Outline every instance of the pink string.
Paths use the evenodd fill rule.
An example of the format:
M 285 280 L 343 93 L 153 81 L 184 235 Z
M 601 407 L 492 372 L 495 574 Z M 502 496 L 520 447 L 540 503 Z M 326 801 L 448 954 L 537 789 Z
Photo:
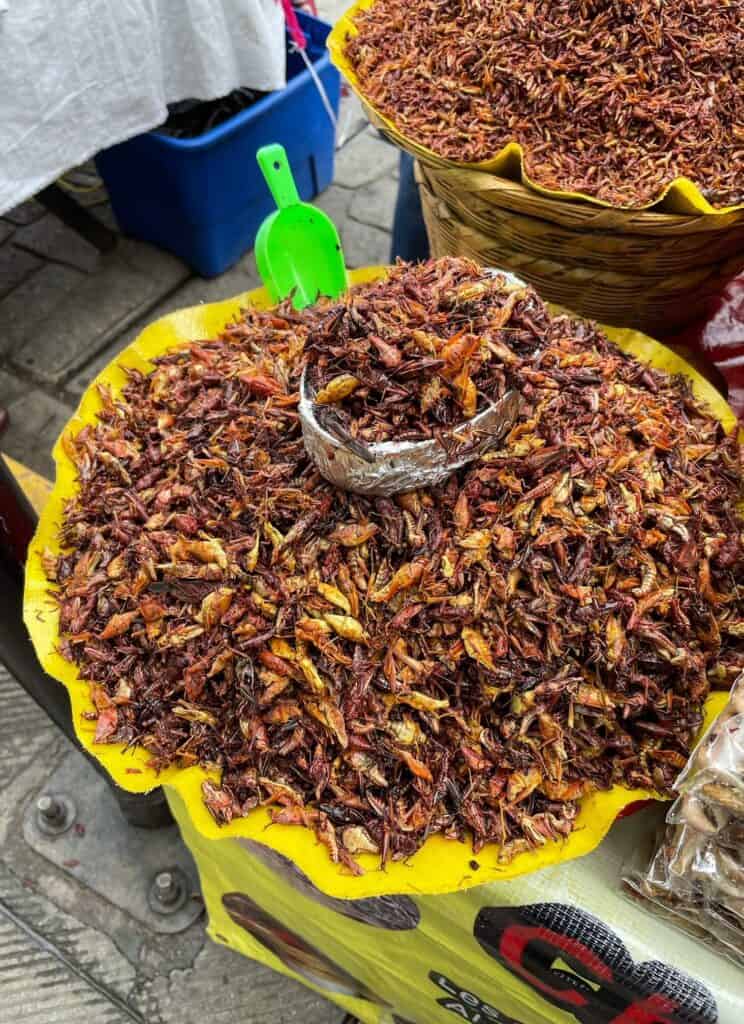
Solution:
M 307 46 L 307 40 L 301 28 L 291 0 L 282 0 L 282 4 L 285 15 L 286 24 L 291 38 L 298 49 L 305 50 Z

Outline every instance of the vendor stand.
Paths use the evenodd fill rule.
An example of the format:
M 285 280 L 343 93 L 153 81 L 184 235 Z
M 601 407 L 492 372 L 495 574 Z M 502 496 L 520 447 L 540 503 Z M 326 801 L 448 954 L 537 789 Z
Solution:
M 628 859 L 642 847 L 650 849 L 660 814 L 651 808 L 615 825 L 605 841 L 589 855 L 564 862 L 560 844 L 549 844 L 553 852 L 540 869 L 512 876 L 487 848 L 474 856 L 456 843 L 439 847 L 421 876 L 415 861 L 368 869 L 360 879 L 327 864 L 327 850 L 295 827 L 270 825 L 268 816 L 235 820 L 228 826 L 216 824 L 202 803 L 200 768 L 177 774 L 169 769 L 162 778 L 181 831 L 198 865 L 214 939 L 291 975 L 326 995 L 364 1022 L 449 1020 L 541 1022 L 568 1020 L 706 1022 L 735 1020 L 740 1010 L 739 969 L 694 939 L 680 934 L 621 896 L 621 874 Z M 94 728 L 79 717 L 88 704 L 87 689 L 50 648 L 49 615 L 32 595 L 46 583 L 35 569 L 30 579 L 28 624 L 44 663 L 68 682 L 79 738 L 127 788 L 146 789 L 151 785 L 143 759 L 92 740 Z M 265 297 L 255 295 L 176 314 L 153 326 L 122 358 L 123 364 L 143 368 L 158 350 L 215 333 L 250 300 L 263 305 Z M 53 539 L 61 490 L 43 517 L 30 564 L 35 565 Z M 591 813 L 570 843 L 595 845 Z M 83 417 L 93 416 L 100 405 L 95 384 L 81 406 Z M 114 365 L 98 379 L 119 386 L 126 379 Z M 72 483 L 63 447 L 58 448 L 63 480 Z M 452 874 L 452 863 L 464 859 L 457 879 Z
M 593 1023 L 600 1020 L 708 1022 L 737 1020 L 741 1010 L 741 969 L 649 913 L 638 909 L 622 895 L 622 878 L 629 864 L 647 861 L 663 812 L 650 807 L 617 823 L 603 844 L 587 857 L 511 881 L 475 887 L 462 894 L 436 897 L 388 896 L 345 901 L 323 895 L 291 861 L 257 842 L 223 839 L 217 858 L 213 844 L 195 829 L 184 803 L 173 794 L 170 802 L 184 838 L 196 860 L 202 885 L 212 895 L 211 938 L 312 987 L 363 1021 L 498 1021 L 556 1021 L 556 1008 L 564 1019 Z M 5 461 L 28 501 L 41 513 L 52 485 L 14 460 Z M 510 934 L 540 938 L 538 943 L 502 942 Z
M 122 357 L 128 375 L 119 366 L 106 369 L 82 402 L 76 423 L 60 440 L 58 485 L 32 545 L 27 584 L 26 622 L 44 666 L 68 686 L 80 742 L 100 760 L 120 784 L 135 792 L 163 782 L 174 814 L 199 869 L 210 919 L 210 934 L 217 941 L 301 980 L 367 1023 L 451 1021 L 452 1015 L 481 1024 L 485 1020 L 539 1024 L 556 1020 L 714 1024 L 739 1019 L 742 1001 L 739 966 L 712 951 L 704 936 L 687 936 L 623 896 L 623 878 L 636 860 L 652 853 L 658 808 L 638 809 L 633 803 L 655 795 L 650 788 L 631 790 L 617 785 L 579 788 L 576 826 L 553 805 L 570 797 L 551 796 L 561 790 L 561 778 L 547 769 L 547 789 L 539 790 L 553 802 L 538 818 L 554 831 L 547 834 L 526 830 L 516 845 L 516 856 L 503 856 L 507 834 L 501 824 L 502 844 L 487 843 L 472 849 L 455 841 L 455 825 L 447 836 L 426 833 L 420 846 L 405 847 L 405 828 L 397 830 L 399 858 L 387 857 L 387 836 L 382 840 L 359 794 L 367 799 L 364 785 L 350 798 L 339 775 L 330 787 L 331 771 L 339 773 L 347 757 L 379 788 L 389 785 L 364 738 L 375 730 L 361 721 L 359 711 L 342 715 L 321 697 L 329 687 L 306 652 L 310 648 L 328 678 L 333 672 L 332 661 L 349 669 L 348 687 L 358 686 L 360 703 L 373 677 L 363 649 L 380 622 L 367 608 L 412 587 L 418 603 L 396 602 L 394 628 L 410 622 L 430 601 L 441 601 L 444 591 L 426 591 L 431 584 L 420 561 L 405 562 L 393 572 L 383 554 L 365 585 L 344 583 L 343 570 L 349 571 L 340 554 L 329 556 L 319 577 L 304 546 L 315 530 L 322 537 L 327 522 L 342 507 L 355 514 L 353 502 L 337 490 L 336 503 L 327 500 L 322 515 L 292 520 L 282 533 L 269 518 L 251 533 L 252 548 L 236 526 L 227 531 L 231 554 L 241 557 L 234 565 L 210 530 L 221 529 L 219 517 L 201 522 L 194 508 L 170 513 L 173 499 L 191 501 L 192 482 L 213 471 L 230 474 L 242 440 L 234 436 L 232 449 L 221 441 L 209 454 L 189 455 L 189 482 L 175 482 L 167 460 L 159 470 L 168 441 L 147 456 L 155 464 L 138 491 L 145 496 L 131 499 L 136 512 L 136 545 L 147 530 L 153 531 L 151 543 L 171 555 L 169 562 L 157 562 L 153 551 L 134 583 L 141 590 L 155 582 L 159 596 L 174 585 L 167 576 L 223 582 L 223 586 L 179 584 L 187 619 L 196 619 L 166 628 L 164 621 L 171 614 L 157 597 L 148 604 L 146 613 L 129 604 L 128 581 L 117 583 L 113 595 L 100 570 L 115 582 L 127 576 L 125 552 L 101 564 L 98 552 L 105 548 L 100 542 L 85 549 L 77 564 L 69 552 L 85 548 L 86 534 L 73 523 L 60 544 L 59 526 L 66 502 L 79 488 L 74 469 L 86 483 L 92 469 L 113 492 L 132 485 L 130 470 L 140 464 L 131 432 L 119 438 L 109 428 L 119 414 L 125 423 L 133 416 L 130 406 L 116 406 L 122 388 L 131 377 L 138 386 L 150 379 L 156 405 L 173 388 L 196 407 L 192 429 L 171 440 L 182 451 L 185 437 L 198 438 L 204 421 L 223 422 L 219 408 L 222 381 L 214 366 L 224 357 L 225 336 L 218 354 L 204 340 L 215 336 L 247 302 L 263 307 L 266 295 L 243 296 L 216 306 L 176 314 L 152 327 Z M 224 586 L 227 572 L 253 593 L 253 609 L 229 624 L 237 625 L 247 639 L 234 641 L 240 649 L 240 674 L 223 673 L 237 652 L 216 647 L 202 652 L 204 663 L 175 660 L 168 667 L 175 692 L 185 677 L 186 699 L 179 698 L 172 714 L 188 724 L 178 756 L 164 756 L 165 743 L 156 734 L 163 721 L 147 709 L 150 732 L 133 734 L 135 719 L 127 710 L 132 701 L 140 701 L 141 679 L 132 684 L 128 676 L 142 669 L 146 640 L 160 648 L 184 647 L 208 630 L 221 630 L 235 598 L 235 585 Z M 654 705 L 659 719 L 646 722 L 649 743 L 639 747 L 645 772 L 650 750 L 655 760 L 653 780 L 669 788 L 667 777 L 685 763 L 674 743 L 695 732 L 696 712 L 680 717 L 677 730 L 665 725 L 679 695 L 676 672 L 701 669 L 697 648 L 676 647 L 656 623 L 639 631 L 663 653 L 651 661 L 648 654 L 638 656 L 649 672 L 657 672 L 663 661 L 676 667 L 669 670 L 668 707 Z M 271 415 L 288 420 L 292 432 L 293 407 L 303 398 L 305 377 L 297 393 L 288 385 L 296 382 L 287 366 L 277 370 L 276 353 L 283 351 L 284 338 L 266 346 L 265 366 L 258 343 L 244 349 L 260 361 L 236 372 L 229 403 L 244 385 L 230 421 L 236 424 L 259 398 L 264 412 L 256 418 L 270 434 Z M 408 672 L 401 691 L 395 668 L 386 662 L 380 702 L 389 712 L 398 702 L 420 713 L 415 720 L 408 711 L 389 726 L 402 746 L 423 744 L 422 723 L 438 737 L 441 726 L 431 722 L 431 713 L 450 708 L 441 686 L 430 694 L 408 688 L 417 674 L 432 672 L 424 662 L 425 646 L 413 657 L 404 638 L 390 646 Z M 698 637 L 708 652 L 718 650 L 715 632 L 739 638 L 741 601 L 736 577 L 711 583 L 711 561 L 718 559 L 718 568 L 737 564 L 738 529 L 707 537 L 700 573 L 687 576 L 701 587 L 701 598 L 716 610 L 715 627 Z M 370 436 L 349 434 L 332 417 L 321 421 L 332 463 L 335 447 L 357 446 L 357 458 L 373 464 L 381 448 L 374 417 L 364 420 L 371 379 L 346 373 L 316 379 L 315 406 L 340 401 L 358 391 L 356 413 Z M 695 488 L 684 498 L 672 495 L 677 515 L 655 511 L 659 526 L 643 528 L 644 542 L 632 556 L 665 543 L 661 579 L 670 582 L 670 565 L 684 577 L 699 555 L 687 525 L 693 515 L 685 501 L 716 500 L 718 484 Z M 695 398 L 713 411 L 729 434 L 737 428 L 731 410 L 685 365 L 649 339 L 610 329 L 610 338 L 641 361 L 691 378 Z M 239 688 L 252 715 L 239 720 L 239 729 L 247 743 L 235 746 L 241 759 L 227 766 L 220 748 L 213 762 L 201 750 L 220 713 L 218 704 L 233 684 Z M 271 776 L 275 747 L 289 743 L 309 727 L 318 747 L 324 747 L 312 718 L 332 736 L 334 755 L 326 770 L 317 751 L 311 765 L 302 753 L 296 753 L 297 775 L 317 783 L 317 793 L 298 798 L 299 779 Z M 495 663 L 510 649 L 499 644 L 497 632 L 487 640 L 470 625 L 453 641 L 450 666 L 470 659 L 487 673 L 489 700 L 495 703 L 504 695 Z M 671 587 L 657 589 L 657 568 L 623 579 L 624 591 L 638 598 L 644 609 L 661 608 L 662 626 L 683 631 L 691 625 Z M 433 801 L 431 769 L 412 752 L 395 750 L 409 772 L 402 790 L 412 789 L 426 802 L 429 823 L 436 818 L 436 803 L 447 803 L 454 821 L 463 805 L 463 793 L 454 782 Z M 544 532 L 543 518 L 570 501 L 573 477 L 550 480 L 551 486 L 527 489 L 528 499 L 513 510 L 515 523 L 528 522 L 537 498 L 541 512 L 533 524 L 534 547 L 539 549 Z M 565 560 L 559 576 L 578 603 L 575 620 L 566 616 L 541 623 L 554 647 L 560 641 L 551 625 L 566 628 L 591 619 L 589 588 L 574 584 L 573 565 L 587 566 L 587 547 L 568 556 L 559 546 L 555 558 Z M 493 799 L 502 807 L 505 798 L 510 821 L 520 821 L 514 809 L 541 786 L 545 787 L 546 776 L 522 765 L 506 779 L 493 774 Z M 597 636 L 605 632 L 611 672 L 643 613 L 618 597 Z M 669 442 L 662 426 L 647 417 L 634 421 L 645 442 L 674 463 L 681 447 L 692 462 L 714 453 L 716 444 L 731 445 L 717 428 L 717 443 L 690 445 Z M 318 596 L 311 599 L 315 617 L 306 616 L 285 628 L 281 597 L 300 591 L 293 544 L 308 558 Z M 115 655 L 95 643 L 129 634 L 127 675 L 89 688 L 72 662 L 96 672 L 95 662 Z M 626 483 L 611 524 L 639 515 L 643 493 L 649 498 L 664 491 L 658 463 Z M 425 543 L 417 540 L 427 510 L 435 504 L 426 490 L 422 502 L 416 490 L 404 491 L 400 506 L 410 516 L 389 543 L 392 552 L 408 544 L 420 550 Z M 492 773 L 504 751 L 476 738 L 462 752 L 467 768 L 468 794 L 481 776 Z M 598 352 L 589 345 L 582 354 L 562 352 L 566 392 L 593 382 Z M 471 341 L 465 328 L 442 340 L 430 330 L 413 332 L 422 349 L 444 365 Z M 717 719 L 735 675 L 735 658 L 718 663 L 711 654 L 713 679 L 721 685 L 705 702 L 707 724 Z M 499 333 L 518 303 L 534 301 L 517 283 L 503 305 L 507 312 L 488 335 L 492 352 L 508 367 L 515 357 Z M 191 381 L 205 379 L 213 387 L 193 397 L 173 352 L 149 379 L 153 360 L 177 346 L 194 342 Z M 477 554 L 466 556 L 476 566 L 490 544 L 470 531 L 468 499 L 449 514 L 462 535 L 459 545 Z M 89 602 L 74 630 L 78 605 L 63 610 L 67 629 L 60 629 L 58 613 L 43 605 L 49 583 L 59 583 L 67 598 L 84 597 Z M 624 699 L 604 690 L 601 675 L 582 693 L 579 703 L 600 718 Z M 460 363 L 450 379 L 467 418 L 473 418 L 478 391 Z M 341 527 L 332 540 L 349 548 L 364 545 L 381 528 L 365 521 Z M 450 313 L 490 292 L 491 283 L 479 281 L 475 290 L 458 291 L 437 310 L 441 325 Z M 390 335 L 375 321 L 375 356 L 391 371 L 402 365 Z M 527 735 L 535 717 L 522 687 L 500 711 L 503 717 L 527 713 L 518 736 Z M 535 420 L 528 418 L 504 444 L 512 445 L 512 458 L 526 457 Z M 524 366 L 526 401 L 542 388 L 551 363 Z M 559 459 L 563 436 L 544 438 L 536 445 L 536 464 Z M 300 321 L 285 308 L 269 315 L 269 330 L 291 335 Z M 640 403 L 661 389 L 661 377 L 641 373 L 632 383 Z M 231 506 L 231 521 L 249 518 L 261 507 L 256 497 L 237 498 Z M 240 323 L 228 329 L 228 351 L 240 352 L 241 339 L 256 340 Z M 100 460 L 90 434 L 97 417 L 103 417 L 106 458 Z M 380 818 L 399 813 L 392 796 L 389 804 L 374 795 L 369 806 Z M 99 602 L 93 612 L 85 584 L 86 573 L 99 573 Z M 270 450 L 258 452 L 245 469 L 259 474 L 273 464 Z M 499 526 L 498 545 L 507 561 L 513 556 L 511 527 Z M 448 549 L 441 563 L 446 581 L 457 577 L 457 552 Z M 575 415 L 581 425 L 600 411 L 602 400 L 586 395 L 586 409 Z M 513 566 L 505 608 L 519 600 L 520 566 Z M 595 499 L 594 486 L 576 497 L 587 516 L 604 502 Z M 422 293 L 408 281 L 406 315 L 422 307 Z M 551 722 L 541 721 L 541 750 L 560 740 Z M 156 429 L 168 440 L 171 425 L 184 411 L 163 412 Z M 488 813 L 488 801 L 467 818 L 476 838 L 485 828 L 478 814 Z M 296 490 L 307 496 L 323 483 L 311 471 Z M 740 471 L 733 458 L 721 477 L 721 495 Z M 342 359 L 357 337 L 352 330 L 330 355 Z M 632 453 L 614 463 L 607 476 L 624 473 L 634 458 Z M 370 517 L 397 516 L 395 508 L 365 506 Z M 618 724 L 648 703 L 648 686 Z M 522 495 L 522 482 L 506 473 L 503 486 Z M 613 394 L 620 406 L 628 395 L 628 383 L 617 383 Z M 556 524 L 546 544 L 560 546 L 566 538 Z M 400 812 L 416 832 L 416 804 Z M 481 496 L 481 483 L 473 477 L 466 498 Z M 618 563 L 629 573 L 631 540 Z M 637 541 L 641 520 L 622 527 Z M 521 333 L 535 328 L 523 307 Z M 443 630 L 436 624 L 428 640 L 436 647 Z M 382 444 L 391 443 L 397 457 L 398 438 L 382 433 Z M 262 499 L 269 506 L 271 474 L 268 472 Z M 353 608 L 350 594 L 367 594 L 362 605 Z M 563 389 L 557 383 L 544 401 L 552 402 Z M 353 656 L 332 634 L 356 645 Z M 266 688 L 260 700 L 254 694 L 257 677 Z M 346 754 L 350 731 L 355 733 L 357 746 Z M 466 683 L 447 696 L 458 703 Z M 574 728 L 574 708 L 571 703 L 567 731 Z M 343 309 L 334 314 L 333 327 L 343 320 Z M 177 539 L 168 533 L 171 521 L 176 521 Z M 79 593 L 67 581 L 79 575 Z M 669 735 L 670 750 L 655 739 Z M 431 272 L 449 273 L 446 261 Z M 692 415 L 693 397 L 681 401 Z M 738 523 L 733 505 L 723 511 Z M 139 396 L 153 401 L 146 384 Z M 612 824 L 619 812 L 628 812 L 625 820 Z M 257 708 L 269 706 L 263 723 Z M 556 835 L 556 823 L 572 825 Z M 456 725 L 469 728 L 463 712 Z M 129 522 L 120 529 L 128 543 Z M 266 656 L 253 660 L 253 646 Z M 464 361 L 476 350 L 477 334 Z M 538 575 L 547 556 L 538 555 Z M 66 658 L 61 657 L 57 642 L 62 639 Z M 287 691 L 296 701 L 276 698 Z M 292 749 L 302 751 L 303 735 Z M 599 760 L 602 736 L 595 740 Z M 488 512 L 499 516 L 495 501 Z M 683 188 L 683 200 L 695 202 Z M 445 634 L 456 637 L 459 625 Z M 576 474 L 587 468 L 582 458 Z M 422 375 L 432 369 L 421 362 Z

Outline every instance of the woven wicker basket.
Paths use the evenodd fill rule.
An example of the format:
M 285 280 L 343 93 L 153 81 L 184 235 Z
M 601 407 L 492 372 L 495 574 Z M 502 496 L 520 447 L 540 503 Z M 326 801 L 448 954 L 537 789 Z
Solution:
M 452 167 L 436 167 L 419 163 L 420 178 L 434 195 L 443 200 L 463 222 L 526 253 L 543 256 L 564 263 L 600 267 L 619 272 L 662 274 L 684 273 L 700 265 L 728 259 L 738 254 L 744 259 L 744 212 L 720 215 L 687 216 L 643 211 L 628 211 L 546 198 L 518 183 L 489 174 Z
M 418 162 L 416 170 L 432 255 L 468 255 L 487 265 L 504 267 L 532 283 L 545 299 L 605 323 L 631 327 L 653 334 L 667 334 L 704 314 L 708 301 L 744 266 L 744 213 L 687 216 L 612 209 L 546 198 L 519 184 L 486 173 Z

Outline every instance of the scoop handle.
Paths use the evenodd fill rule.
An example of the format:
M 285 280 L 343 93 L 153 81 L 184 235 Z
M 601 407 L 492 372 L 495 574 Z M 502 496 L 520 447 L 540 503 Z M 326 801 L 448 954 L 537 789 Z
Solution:
M 256 158 L 276 205 L 280 210 L 301 202 L 292 174 L 284 147 L 279 144 L 270 144 L 260 148 L 257 152 Z

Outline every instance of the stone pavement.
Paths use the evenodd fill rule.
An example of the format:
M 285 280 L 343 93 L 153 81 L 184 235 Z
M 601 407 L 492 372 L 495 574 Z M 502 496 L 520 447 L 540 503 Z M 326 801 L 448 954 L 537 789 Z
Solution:
M 26 844 L 22 825 L 40 790 L 53 791 L 55 770 L 70 753 L 70 745 L 0 665 L 0 908 L 0 1024 L 172 1024 L 296 1024 L 340 1024 L 343 1014 L 330 1003 L 298 983 L 210 941 L 205 934 L 203 917 L 176 936 L 157 935 L 65 871 L 58 870 Z M 96 775 L 90 770 L 90 784 L 95 785 Z
M 202 918 L 176 936 L 159 935 L 136 923 L 124 911 L 91 891 L 66 871 L 60 871 L 29 847 L 24 838 L 23 822 L 29 808 L 65 756 L 70 756 L 70 745 L 0 665 L 0 862 L 0 1024 L 130 1024 L 251 1024 L 339 1024 L 343 1016 L 337 1008 L 307 988 L 207 939 Z
M 197 277 L 177 257 L 142 242 L 122 237 L 113 252 L 103 255 L 31 200 L 0 218 L 0 405 L 9 409 L 10 426 L 0 441 L 3 450 L 45 475 L 52 475 L 51 447 L 91 379 L 151 321 L 175 309 L 228 297 L 259 284 L 252 252 L 218 278 L 207 280 Z M 341 118 L 348 131 L 357 132 L 337 151 L 334 184 L 314 201 L 332 217 L 339 230 L 349 268 L 387 262 L 397 182 L 397 151 L 361 120 L 352 103 Z M 78 196 L 104 223 L 116 226 L 102 186 Z M 77 182 L 96 181 L 88 169 L 74 176 Z
M 109 1024 L 196 1024 L 208 1018 L 214 1024 L 340 1024 L 342 1012 L 308 989 L 207 940 L 202 919 L 171 940 L 155 934 L 28 847 L 23 838 L 22 817 L 69 751 L 68 744 L 0 665 L 0 1024 L 75 1024 L 81 1018 Z M 53 476 L 52 446 L 90 380 L 151 321 L 175 309 L 228 297 L 258 284 L 252 253 L 215 280 L 200 279 L 175 257 L 136 240 L 121 238 L 112 253 L 102 255 L 31 200 L 0 218 L 0 405 L 8 410 L 11 424 L 0 438 L 0 448 L 45 476 Z M 340 230 L 348 267 L 388 262 L 397 172 L 397 152 L 365 124 L 357 104 L 347 99 L 341 120 L 343 145 L 337 153 L 335 183 L 315 201 L 331 215 Z M 67 177 L 82 190 L 77 197 L 103 221 L 115 227 L 106 196 L 89 167 Z M 326 0 L 323 12 L 331 19 L 344 4 Z

